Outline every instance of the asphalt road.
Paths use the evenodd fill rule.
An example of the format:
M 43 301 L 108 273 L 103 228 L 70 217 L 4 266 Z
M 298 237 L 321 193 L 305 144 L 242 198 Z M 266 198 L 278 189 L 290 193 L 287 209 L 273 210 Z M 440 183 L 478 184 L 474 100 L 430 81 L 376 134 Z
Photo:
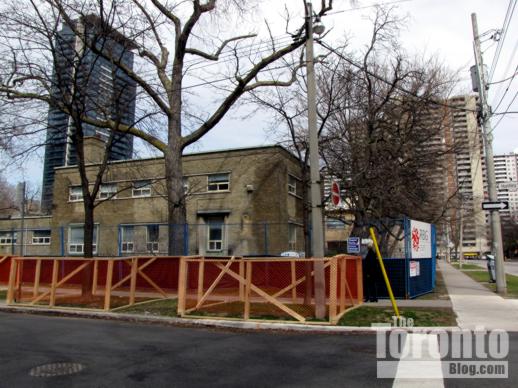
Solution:
M 233 332 L 206 329 L 137 324 L 121 322 L 0 313 L 0 387 L 230 387 L 358 387 L 392 387 L 393 379 L 376 379 L 376 335 L 355 334 L 343 335 L 266 333 L 262 332 Z M 475 386 L 482 387 L 518 386 L 518 334 L 511 334 L 510 373 L 510 380 L 446 380 L 445 387 Z M 36 377 L 29 374 L 34 367 L 57 362 L 80 363 L 85 369 L 73 375 L 54 377 Z
M 504 263 L 506 273 L 511 274 L 515 276 L 518 276 L 518 261 L 514 260 L 515 261 L 508 261 Z M 467 260 L 463 262 L 465 263 L 472 264 L 470 263 L 476 264 L 480 266 L 485 270 L 487 270 L 487 261 L 485 260 Z

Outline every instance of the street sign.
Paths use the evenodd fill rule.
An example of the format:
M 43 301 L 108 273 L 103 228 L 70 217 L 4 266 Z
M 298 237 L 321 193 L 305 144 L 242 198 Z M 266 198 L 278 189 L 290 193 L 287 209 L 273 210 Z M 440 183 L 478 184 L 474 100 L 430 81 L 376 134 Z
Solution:
M 507 182 L 503 182 L 498 185 L 498 189 L 500 190 L 517 191 L 518 189 L 518 182 L 513 181 L 509 181 Z
M 347 241 L 347 249 L 348 253 L 360 253 L 360 238 L 358 237 L 349 237 Z
M 339 185 L 337 181 L 333 181 L 332 183 L 331 192 L 332 201 L 333 205 L 337 206 L 339 205 L 341 201 L 340 194 L 340 189 Z
M 502 210 L 510 208 L 508 202 L 500 201 L 496 202 L 482 202 L 482 210 Z

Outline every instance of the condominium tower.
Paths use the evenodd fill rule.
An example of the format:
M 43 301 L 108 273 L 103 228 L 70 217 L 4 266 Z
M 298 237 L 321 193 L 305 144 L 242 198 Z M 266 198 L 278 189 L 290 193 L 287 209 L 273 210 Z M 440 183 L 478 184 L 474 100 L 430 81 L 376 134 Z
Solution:
M 134 57 L 132 51 L 134 44 L 120 34 L 101 25 L 99 18 L 92 16 L 86 16 L 74 22 L 74 26 L 64 25 L 55 38 L 53 79 L 51 96 L 56 105 L 67 101 L 79 113 L 98 120 L 116 120 L 122 124 L 133 125 L 135 112 L 136 83 L 112 62 L 119 61 L 128 68 L 132 70 Z M 42 211 L 47 213 L 51 212 L 54 178 L 54 168 L 77 164 L 77 155 L 73 139 L 77 132 L 71 116 L 54 106 L 50 106 L 48 114 L 42 189 Z M 133 137 L 129 135 L 117 135 L 111 139 L 108 155 L 110 160 L 118 160 L 131 159 L 133 152 Z M 82 127 L 84 136 L 94 136 L 107 141 L 110 137 L 109 130 L 84 123 Z M 98 55 L 85 44 L 88 39 L 104 55 Z

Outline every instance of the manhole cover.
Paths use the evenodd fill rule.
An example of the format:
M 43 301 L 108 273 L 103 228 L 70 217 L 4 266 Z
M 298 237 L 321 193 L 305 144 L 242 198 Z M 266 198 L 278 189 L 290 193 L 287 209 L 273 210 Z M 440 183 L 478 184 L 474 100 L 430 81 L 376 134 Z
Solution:
M 36 377 L 49 377 L 69 375 L 81 372 L 85 368 L 82 364 L 76 363 L 60 362 L 58 363 L 54 363 L 46 364 L 35 367 L 30 370 L 29 375 Z

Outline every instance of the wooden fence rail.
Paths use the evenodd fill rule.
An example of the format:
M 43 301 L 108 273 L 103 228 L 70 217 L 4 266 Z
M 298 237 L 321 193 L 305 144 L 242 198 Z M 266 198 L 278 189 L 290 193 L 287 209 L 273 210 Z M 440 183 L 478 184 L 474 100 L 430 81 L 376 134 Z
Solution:
M 288 304 L 295 305 L 298 299 L 297 287 L 307 281 L 305 275 L 297 278 L 296 269 L 296 263 L 302 263 L 324 261 L 324 268 L 328 273 L 328 292 L 327 299 L 329 323 L 336 324 L 339 320 L 350 308 L 360 305 L 363 301 L 362 272 L 361 257 L 344 255 L 340 255 L 330 258 L 313 258 L 309 259 L 289 258 L 252 258 L 234 257 L 228 258 L 184 257 L 180 258 L 180 263 L 178 289 L 178 316 L 192 316 L 192 313 L 201 309 L 238 301 L 243 303 L 243 320 L 250 320 L 250 315 L 252 294 L 258 296 L 263 302 L 273 306 L 299 322 L 307 322 L 306 318 Z M 254 269 L 260 262 L 262 266 L 266 264 L 274 268 L 282 263 L 289 264 L 289 272 L 285 276 L 290 279 L 281 289 L 271 293 L 253 282 Z M 220 285 L 225 276 L 236 281 L 235 294 L 221 292 L 225 287 Z M 354 262 L 354 293 L 347 280 L 347 264 L 350 260 Z M 216 267 L 219 272 L 206 288 L 205 286 L 206 278 L 205 274 L 208 266 Z M 189 285 L 189 279 L 194 279 L 188 275 L 193 266 L 197 269 L 197 285 Z M 188 308 L 188 302 L 193 306 Z M 315 276 L 313 271 L 310 276 Z
M 135 303 L 137 292 L 137 277 L 141 279 L 164 298 L 174 297 L 176 295 L 168 293 L 144 272 L 146 268 L 158 259 L 169 259 L 173 257 L 127 257 L 105 258 L 56 257 L 1 257 L 2 261 L 11 258 L 6 302 L 9 306 L 14 304 L 23 305 L 42 305 L 48 300 L 47 307 L 56 307 L 57 291 L 67 285 L 69 293 L 65 297 L 70 296 L 70 289 L 78 291 L 83 284 L 69 284 L 74 277 L 83 276 L 85 271 L 91 271 L 92 285 L 91 283 L 91 296 L 101 296 L 103 301 L 102 309 L 106 311 L 111 309 L 113 292 L 126 284 L 130 287 L 125 293 L 128 297 L 128 307 Z M 45 291 L 41 289 L 42 262 L 51 262 L 52 271 L 50 281 L 46 283 Z M 116 263 L 127 265 L 130 269 L 130 273 L 114 284 L 114 268 Z M 24 266 L 25 262 L 35 262 L 33 279 L 29 286 L 24 284 Z M 106 268 L 104 275 L 104 287 L 99 287 L 100 263 L 104 263 Z M 78 263 L 76 267 L 68 271 L 64 270 L 65 266 L 61 264 L 73 262 Z M 24 290 L 33 288 L 30 297 L 24 295 Z M 60 279 L 59 272 L 61 266 L 62 272 Z M 25 273 L 25 277 L 32 274 Z

